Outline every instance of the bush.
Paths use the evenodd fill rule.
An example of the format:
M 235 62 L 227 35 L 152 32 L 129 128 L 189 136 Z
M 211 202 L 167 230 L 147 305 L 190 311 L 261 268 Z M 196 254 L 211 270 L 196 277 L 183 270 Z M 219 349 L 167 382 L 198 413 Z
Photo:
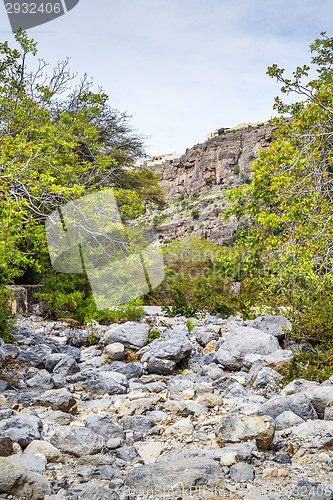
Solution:
M 192 218 L 195 219 L 199 219 L 200 215 L 200 211 L 197 209 L 193 209 L 191 213 Z
M 201 277 L 191 280 L 188 278 L 179 278 L 169 285 L 169 303 L 162 306 L 163 312 L 172 317 L 178 314 L 188 317 L 195 316 L 199 313 L 221 314 L 226 317 L 236 312 L 237 304 L 236 298 L 230 294 L 230 287 L 231 283 L 224 280 L 218 277 L 213 277 L 205 278 Z
M 45 291 L 37 294 L 41 300 L 45 301 L 45 314 L 53 319 L 71 318 L 77 321 L 82 325 L 95 321 L 101 324 L 109 324 L 119 322 L 126 320 L 138 320 L 143 314 L 142 302 L 139 298 L 131 301 L 112 310 L 106 309 L 98 312 L 90 287 L 87 277 L 83 274 L 63 274 L 52 272 L 45 280 Z
M 9 302 L 13 295 L 4 287 L 0 285 L 0 337 L 7 343 L 13 342 L 12 330 L 14 322 L 11 318 L 11 312 L 9 306 Z

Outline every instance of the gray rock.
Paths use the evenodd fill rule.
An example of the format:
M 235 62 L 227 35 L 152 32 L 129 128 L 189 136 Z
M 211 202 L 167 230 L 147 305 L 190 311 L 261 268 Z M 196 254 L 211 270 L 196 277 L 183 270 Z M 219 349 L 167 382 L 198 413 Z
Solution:
M 305 420 L 310 419 L 317 419 L 317 415 L 316 411 L 311 402 L 305 394 L 301 393 L 298 393 L 285 396 L 278 395 L 272 398 L 263 404 L 258 412 L 262 415 L 269 415 L 275 419 L 277 416 L 286 411 L 291 411 L 297 415 Z
M 136 449 L 132 446 L 125 446 L 123 447 L 118 448 L 114 451 L 114 455 L 118 458 L 125 461 L 130 462 L 140 457 L 140 456 Z
M 220 452 L 218 456 L 220 460 L 220 464 L 224 466 L 230 466 L 242 461 L 246 461 L 250 459 L 252 455 L 252 452 L 257 451 L 256 441 L 250 441 L 246 442 L 233 444 L 230 444 L 226 446 L 219 450 Z
M 68 357 L 61 359 L 54 368 L 53 371 L 54 373 L 59 375 L 64 378 L 68 376 L 74 375 L 74 374 L 79 372 L 80 368 L 77 362 L 72 358 L 68 356 Z
M 119 361 L 115 361 L 109 366 L 110 371 L 117 372 L 122 374 L 128 379 L 134 378 L 138 378 L 142 376 L 144 371 L 143 365 L 139 362 L 126 363 Z M 103 366 L 103 370 L 107 370 L 107 366 Z
M 235 481 L 241 482 L 252 481 L 256 475 L 252 466 L 248 464 L 243 462 L 240 462 L 230 467 L 229 474 L 230 472 L 230 478 L 234 480 Z
M 106 443 L 100 435 L 85 427 L 81 427 L 72 425 L 74 426 L 59 427 L 57 428 L 51 438 L 51 442 L 55 447 L 63 452 L 79 457 L 86 455 L 92 455 L 100 452 Z
M 303 392 L 309 399 L 317 412 L 319 418 L 322 419 L 324 418 L 325 408 L 328 403 L 333 400 L 333 385 L 321 385 L 307 388 Z
M 176 362 L 166 359 L 162 359 L 154 357 L 151 357 L 148 362 L 148 364 L 147 369 L 149 373 L 155 373 L 163 375 L 171 375 L 174 371 L 176 366 Z
M 215 460 L 201 456 L 192 458 L 182 458 L 174 460 L 139 466 L 131 470 L 125 481 L 125 485 L 134 490 L 143 489 L 162 490 L 164 489 L 172 495 L 176 490 L 189 489 L 199 485 L 211 485 L 218 479 L 221 474 L 222 470 L 221 466 Z
M 40 418 L 36 416 L 27 414 L 22 414 L 15 416 L 11 417 L 0 422 L 0 435 L 11 438 L 12 441 L 19 443 L 21 447 L 25 447 L 32 441 L 36 439 L 41 439 L 42 432 L 43 426 L 42 422 Z
M 203 347 L 204 347 L 210 342 L 213 340 L 217 341 L 220 337 L 218 333 L 214 330 L 211 328 L 207 326 L 197 326 L 192 330 L 191 335 L 194 335 L 197 342 Z
M 121 424 L 124 430 L 131 430 L 145 434 L 157 424 L 154 419 L 146 416 L 138 415 L 133 416 L 128 416 L 121 419 Z
M 204 367 L 204 373 L 210 378 L 215 381 L 223 377 L 225 374 L 224 370 L 220 367 L 215 364 L 211 364 Z
M 274 438 L 275 428 L 275 421 L 269 416 L 248 415 L 229 414 L 221 419 L 220 423 L 216 429 L 215 433 L 217 442 L 222 448 L 227 443 L 237 443 L 245 441 L 255 440 L 258 448 L 265 450 L 270 446 Z
M 333 421 L 317 420 L 312 421 L 308 421 L 297 426 L 292 428 L 292 432 L 297 436 L 305 440 L 310 446 L 315 447 L 322 449 L 333 450 Z
M 49 372 L 47 370 L 43 369 L 42 369 L 33 377 L 27 380 L 26 383 L 29 387 L 33 388 L 37 388 L 40 390 L 49 390 L 53 388 L 54 387 L 54 383 Z
M 283 349 L 279 349 L 268 355 L 263 356 L 263 360 L 269 365 L 274 368 L 275 365 L 288 362 L 292 360 L 294 356 L 291 350 Z
M 85 391 L 93 393 L 102 395 L 106 393 L 111 394 L 122 394 L 127 392 L 128 382 L 127 378 L 121 373 L 110 371 L 101 370 L 97 372 L 89 372 L 87 378 L 82 384 Z
M 46 468 L 47 461 L 46 458 L 39 455 L 32 454 L 28 453 L 25 450 L 25 453 L 18 453 L 13 456 L 12 459 L 19 463 L 23 465 L 33 472 L 35 472 L 41 474 L 45 472 Z
M 142 362 L 148 360 L 152 357 L 164 359 L 167 359 L 178 362 L 179 361 L 190 355 L 193 347 L 193 345 L 184 334 L 179 333 L 172 330 L 166 332 L 165 338 L 155 339 L 149 346 L 149 347 L 143 355 L 141 359 Z
M 47 358 L 44 363 L 45 363 L 45 368 L 48 372 L 52 373 L 54 369 L 54 367 L 63 359 L 67 359 L 65 358 L 73 359 L 71 358 L 65 354 L 61 353 L 51 353 Z
M 294 394 L 298 392 L 300 392 L 308 388 L 316 386 L 318 387 L 321 385 L 317 382 L 303 379 L 295 379 L 285 386 L 280 393 L 282 395 L 287 395 Z
M 253 381 L 252 386 L 253 389 L 256 390 L 260 389 L 262 394 L 269 394 L 277 391 L 279 387 L 279 383 L 283 377 L 277 372 L 269 367 L 265 367 L 260 370 L 257 374 Z
M 111 363 L 114 361 L 120 361 L 124 359 L 125 353 L 125 349 L 124 345 L 118 342 L 115 342 L 104 347 L 103 353 L 101 357 L 101 363 L 104 364 Z
M 17 358 L 17 360 L 27 365 L 39 368 L 43 368 L 43 362 L 44 358 L 43 358 L 42 354 L 38 353 L 35 352 L 33 348 L 29 350 L 21 350 Z
M 63 388 L 64 389 L 57 389 L 46 391 L 36 399 L 36 403 L 42 406 L 50 407 L 54 410 L 59 410 L 65 412 L 70 412 L 76 403 L 76 401 L 73 396 L 67 389 Z
M 71 330 L 67 335 L 69 345 L 70 345 L 80 348 L 78 347 L 88 346 L 90 345 L 89 338 L 89 334 L 87 330 L 80 329 L 82 330 Z
M 0 493 L 5 493 L 14 495 L 20 498 L 28 498 L 32 500 L 44 500 L 45 495 L 51 495 L 51 488 L 49 483 L 42 475 L 32 472 L 25 466 L 10 458 L 0 458 Z
M 232 398 L 236 397 L 240 397 L 244 398 L 246 397 L 250 397 L 252 394 L 250 390 L 242 386 L 240 383 L 233 379 L 226 378 L 225 380 L 221 379 L 216 382 L 216 387 L 218 388 L 219 394 L 223 397 Z
M 260 330 L 248 327 L 239 327 L 228 335 L 220 348 L 216 354 L 216 360 L 225 368 L 233 370 L 238 370 L 242 368 L 245 359 L 246 357 L 250 365 L 262 356 L 270 354 L 280 349 L 277 338 Z M 252 360 L 248 356 L 252 354 L 254 356 Z
M 147 324 L 139 323 L 131 321 L 132 322 L 127 322 L 121 325 L 115 324 L 111 325 L 104 335 L 104 344 L 107 345 L 115 342 L 119 342 L 128 348 L 136 350 L 142 348 L 148 344 L 148 337 L 149 327 Z
M 286 335 L 283 329 L 290 331 L 292 330 L 292 326 L 289 320 L 288 320 L 282 315 L 276 316 L 270 315 L 265 316 L 261 316 L 252 321 L 248 326 L 261 330 L 280 339 L 284 339 Z
M 284 412 L 278 415 L 275 420 L 277 430 L 282 430 L 291 427 L 299 425 L 302 423 L 304 423 L 304 419 L 294 413 L 295 412 L 289 411 L 284 411 Z
M 120 438 L 121 440 L 125 438 L 125 434 L 122 428 L 116 424 L 106 415 L 96 415 L 92 414 L 87 417 L 86 423 L 86 427 L 92 430 L 96 433 L 101 435 L 104 439 L 106 441 L 110 439 Z

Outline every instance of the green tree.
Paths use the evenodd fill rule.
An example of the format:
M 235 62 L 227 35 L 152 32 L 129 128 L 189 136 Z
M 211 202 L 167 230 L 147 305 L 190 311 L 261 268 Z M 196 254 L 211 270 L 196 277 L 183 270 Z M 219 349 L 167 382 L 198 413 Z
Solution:
M 112 186 L 123 218 L 134 218 L 141 214 L 145 196 L 162 201 L 163 196 L 156 175 L 134 168 L 135 158 L 143 155 L 143 139 L 132 130 L 128 123 L 128 116 L 110 108 L 106 94 L 101 91 L 94 92 L 92 84 L 86 76 L 75 86 L 75 76 L 70 73 L 67 60 L 61 63 L 48 76 L 45 61 L 37 61 L 37 43 L 28 38 L 25 32 L 18 31 L 15 36 L 19 49 L 10 49 L 7 42 L 0 44 L 0 254 L 0 282 L 5 283 L 11 282 L 29 269 L 40 273 L 48 261 L 43 223 L 48 215 L 62 204 L 97 190 Z M 37 70 L 29 71 L 29 64 L 37 66 Z
M 277 127 L 272 145 L 269 149 L 261 151 L 257 160 L 252 167 L 254 177 L 251 185 L 243 186 L 231 192 L 231 200 L 235 203 L 226 215 L 235 214 L 239 217 L 250 216 L 252 223 L 251 230 L 244 232 L 239 244 L 248 246 L 248 267 L 256 270 L 264 265 L 275 274 L 286 272 L 297 264 L 298 268 L 303 267 L 310 273 L 322 270 L 331 270 L 333 251 L 333 147 L 333 82 L 332 78 L 333 40 L 322 33 L 322 38 L 316 40 L 310 47 L 313 54 L 312 63 L 317 69 L 318 77 L 312 80 L 308 79 L 310 67 L 305 65 L 295 69 L 292 78 L 285 78 L 283 69 L 274 64 L 268 70 L 268 74 L 282 84 L 281 92 L 287 94 L 294 93 L 303 99 L 288 105 L 277 96 L 274 106 L 282 116 L 273 123 Z

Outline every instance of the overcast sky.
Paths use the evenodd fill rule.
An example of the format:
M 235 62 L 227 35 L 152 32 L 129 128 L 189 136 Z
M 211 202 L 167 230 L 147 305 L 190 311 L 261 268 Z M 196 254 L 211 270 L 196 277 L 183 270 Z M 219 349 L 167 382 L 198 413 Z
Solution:
M 67 56 L 71 56 L 71 68 L 80 74 L 87 73 L 109 94 L 111 106 L 132 115 L 131 123 L 138 132 L 149 137 L 146 142 L 148 154 L 183 153 L 185 149 L 205 140 L 206 134 L 219 127 L 232 127 L 240 123 L 264 121 L 273 117 L 273 100 L 279 89 L 278 85 L 266 75 L 267 66 L 275 63 L 291 71 L 298 65 L 310 62 L 309 44 L 324 31 L 333 37 L 333 0 L 212 0 L 80 0 L 79 4 L 65 15 L 43 26 L 28 31 L 38 43 L 40 56 L 53 64 Z M 13 40 L 3 2 L 0 11 L 3 26 L 0 36 L 3 40 Z

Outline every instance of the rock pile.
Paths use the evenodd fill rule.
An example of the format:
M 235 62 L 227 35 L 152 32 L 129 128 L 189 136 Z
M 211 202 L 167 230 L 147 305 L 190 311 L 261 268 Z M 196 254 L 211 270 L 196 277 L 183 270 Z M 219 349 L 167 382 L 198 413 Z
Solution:
M 63 322 L 36 322 L 36 318 L 17 318 L 15 345 L 0 343 L 0 498 L 118 500 L 145 498 L 182 498 L 201 499 L 234 498 L 250 500 L 263 498 L 276 500 L 333 498 L 333 377 L 322 384 L 296 379 L 285 387 L 281 383 L 281 367 L 292 360 L 292 352 L 284 348 L 282 327 L 291 328 L 282 316 L 265 316 L 248 323 L 234 316 L 227 319 L 207 315 L 200 320 L 190 318 L 197 326 L 189 333 L 185 317 L 165 318 L 158 308 L 147 308 L 147 314 L 140 321 L 75 330 Z M 155 340 L 149 341 L 152 326 Z

